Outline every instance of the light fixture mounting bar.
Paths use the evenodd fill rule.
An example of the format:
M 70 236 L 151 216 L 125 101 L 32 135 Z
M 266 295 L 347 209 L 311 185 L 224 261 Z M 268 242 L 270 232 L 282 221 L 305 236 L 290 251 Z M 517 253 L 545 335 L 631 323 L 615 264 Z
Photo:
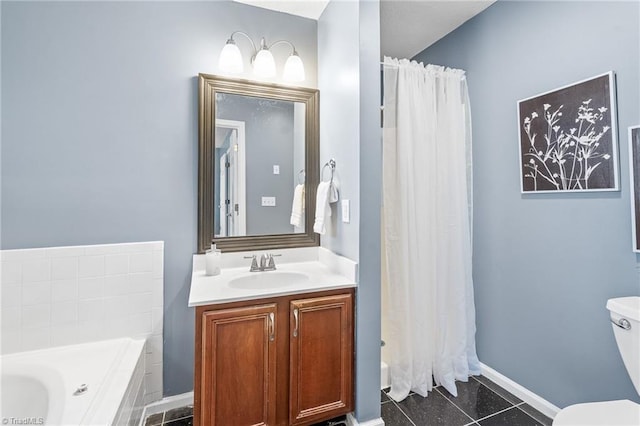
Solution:
M 255 56 L 257 49 L 255 44 L 250 36 L 246 33 L 242 31 L 235 31 L 231 33 L 230 37 L 227 42 L 228 43 L 230 42 L 235 43 L 235 40 L 233 39 L 234 35 L 239 34 L 240 34 L 247 38 L 250 42 L 252 46 L 253 50 L 253 56 Z
M 292 51 L 292 54 L 297 55 L 297 52 L 294 45 L 290 42 L 286 40 L 282 39 L 283 40 L 279 40 L 271 44 L 268 48 L 269 49 L 273 48 L 275 45 L 280 44 L 282 43 L 287 44 L 291 47 Z

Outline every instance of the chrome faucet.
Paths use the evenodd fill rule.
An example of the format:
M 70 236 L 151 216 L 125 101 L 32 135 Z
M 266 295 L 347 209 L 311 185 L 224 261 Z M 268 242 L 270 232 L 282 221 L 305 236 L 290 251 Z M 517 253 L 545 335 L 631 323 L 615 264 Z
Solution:
M 260 267 L 262 271 L 271 271 L 276 270 L 275 262 L 272 254 L 271 254 L 266 253 L 261 256 L 260 263 Z
M 244 258 L 251 258 L 252 260 L 250 268 L 250 272 L 254 272 L 271 271 L 276 270 L 275 260 L 273 255 L 268 253 L 263 253 L 260 258 L 259 266 L 256 255 Z M 281 255 L 274 255 L 279 257 Z

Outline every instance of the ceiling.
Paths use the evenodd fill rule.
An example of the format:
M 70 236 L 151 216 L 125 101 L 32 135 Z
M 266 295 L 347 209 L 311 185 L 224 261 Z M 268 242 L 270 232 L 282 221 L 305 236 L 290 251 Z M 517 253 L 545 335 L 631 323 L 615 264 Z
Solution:
M 410 58 L 437 41 L 492 4 L 496 0 L 381 0 L 380 18 L 381 24 L 381 55 L 402 58 Z M 233 0 L 242 3 L 318 20 L 330 0 Z M 336 1 L 355 1 L 353 0 L 332 0 Z
M 330 0 L 232 0 L 237 2 L 272 10 L 273 10 L 317 20 L 321 15 L 329 1 Z
M 455 29 L 471 18 L 490 6 L 496 0 L 382 0 L 380 12 L 381 28 L 381 55 L 402 58 L 411 58 Z

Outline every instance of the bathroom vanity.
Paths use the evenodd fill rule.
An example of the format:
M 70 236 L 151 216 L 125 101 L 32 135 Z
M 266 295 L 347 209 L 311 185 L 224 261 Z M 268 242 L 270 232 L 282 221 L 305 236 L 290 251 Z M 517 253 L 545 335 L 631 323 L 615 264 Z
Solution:
M 222 254 L 227 264 L 235 267 L 224 267 L 221 276 L 207 277 L 197 264 L 202 256 L 195 256 L 189 305 L 196 307 L 194 408 L 194 424 L 199 425 L 309 425 L 353 411 L 354 309 L 355 263 L 318 247 L 298 250 L 309 254 L 320 253 L 317 259 L 282 263 L 275 272 L 249 272 L 247 261 L 236 254 Z
M 353 411 L 354 331 L 354 290 L 357 280 L 357 263 L 321 248 L 319 235 L 313 232 L 315 192 L 319 182 L 319 90 L 199 74 L 198 253 L 204 253 L 213 242 L 222 250 L 222 273 L 217 276 L 205 276 L 204 255 L 195 255 L 189 301 L 189 306 L 196 308 L 194 401 L 194 422 L 196 426 L 289 425 L 310 425 Z M 291 226 L 291 209 L 294 190 L 304 186 L 304 216 L 299 224 Z M 275 258 L 265 256 L 259 269 L 256 258 L 266 254 L 275 256 L 276 270 L 265 271 Z

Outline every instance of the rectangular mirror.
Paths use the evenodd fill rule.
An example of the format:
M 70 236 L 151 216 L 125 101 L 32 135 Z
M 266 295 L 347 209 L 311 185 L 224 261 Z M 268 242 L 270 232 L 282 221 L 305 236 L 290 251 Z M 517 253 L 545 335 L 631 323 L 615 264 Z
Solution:
M 319 244 L 319 237 L 312 232 L 315 197 L 314 192 L 318 182 L 318 91 L 314 89 L 298 88 L 199 74 L 199 197 L 198 250 L 203 253 L 213 241 L 224 251 L 235 251 L 312 246 Z M 301 184 L 305 186 L 304 214 L 299 226 L 291 225 L 290 221 L 295 187 Z

